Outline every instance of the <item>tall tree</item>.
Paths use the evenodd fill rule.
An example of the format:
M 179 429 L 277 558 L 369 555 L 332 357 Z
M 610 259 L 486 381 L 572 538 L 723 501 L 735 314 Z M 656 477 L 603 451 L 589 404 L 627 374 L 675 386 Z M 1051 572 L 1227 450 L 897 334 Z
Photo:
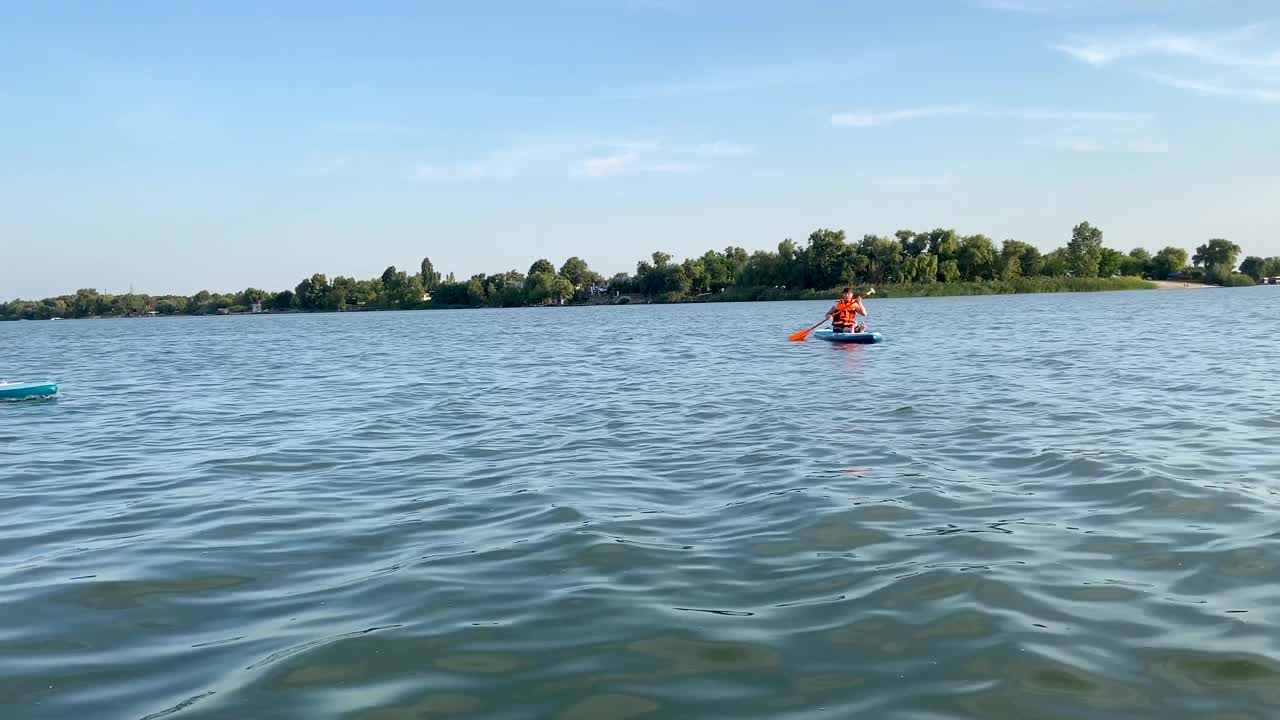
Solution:
M 806 285 L 811 288 L 829 289 L 835 287 L 841 279 L 844 269 L 845 234 L 843 230 L 837 231 L 826 229 L 819 229 L 810 234 L 805 252 L 806 260 Z
M 1280 276 L 1280 256 L 1273 256 L 1268 258 L 1267 258 L 1263 273 L 1264 277 L 1276 277 Z
M 1197 247 L 1192 259 L 1193 264 L 1207 269 L 1214 268 L 1226 268 L 1227 273 L 1236 266 L 1236 259 L 1241 252 L 1240 246 L 1225 239 L 1215 238 Z
M 1086 222 L 1082 222 L 1073 228 L 1071 238 L 1066 248 L 1067 261 L 1069 269 L 1075 277 L 1096 277 L 1099 273 L 1099 268 L 1102 252 L 1102 231 Z
M 1006 239 L 1002 245 L 999 260 L 1002 267 L 1000 273 L 1006 279 L 1022 276 L 1031 276 L 1039 274 L 1041 267 L 1041 255 L 1039 249 L 1029 243 L 1011 239 Z
M 1158 281 L 1167 279 L 1170 274 L 1183 271 L 1187 264 L 1187 253 L 1184 249 L 1171 246 L 1167 246 L 1158 252 L 1151 260 L 1152 271 Z
M 966 236 L 962 241 L 958 259 L 962 279 L 969 280 L 991 279 L 994 275 L 996 268 L 996 253 L 994 243 L 984 235 Z
M 1120 273 L 1122 265 L 1126 259 L 1125 255 L 1119 251 L 1110 248 L 1102 247 L 1100 253 L 1098 272 L 1099 276 L 1104 277 L 1109 277 Z
M 1139 276 L 1150 271 L 1150 266 L 1152 257 L 1150 253 L 1143 248 L 1139 247 L 1134 249 L 1122 260 L 1120 273 L 1127 276 Z
M 431 292 L 438 288 L 441 279 L 439 273 L 435 269 L 429 258 L 424 257 L 421 263 L 420 272 L 420 277 L 423 287 L 426 292 Z
M 570 282 L 573 287 L 581 287 L 587 284 L 592 280 L 594 275 L 585 261 L 578 257 L 574 256 L 565 261 L 560 270 L 560 275 Z

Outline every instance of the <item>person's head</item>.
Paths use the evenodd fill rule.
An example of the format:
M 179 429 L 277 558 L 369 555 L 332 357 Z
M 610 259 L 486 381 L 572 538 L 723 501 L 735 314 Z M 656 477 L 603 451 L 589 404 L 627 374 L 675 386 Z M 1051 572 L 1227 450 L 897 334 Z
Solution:
M 842 292 L 842 297 L 846 300 L 850 300 L 854 298 L 855 294 L 851 287 L 845 287 Z

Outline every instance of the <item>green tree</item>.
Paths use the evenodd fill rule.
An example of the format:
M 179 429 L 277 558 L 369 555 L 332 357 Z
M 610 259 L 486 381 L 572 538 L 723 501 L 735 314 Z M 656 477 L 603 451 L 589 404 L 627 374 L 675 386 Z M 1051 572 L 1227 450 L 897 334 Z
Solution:
M 949 259 L 939 263 L 938 278 L 944 283 L 958 282 L 961 278 L 961 272 L 957 260 L 953 259 Z
M 980 280 L 994 278 L 996 267 L 996 253 L 994 243 L 984 235 L 966 236 L 962 241 L 958 259 L 962 279 L 969 280 Z
M 1260 281 L 1265 276 L 1266 262 L 1263 258 L 1255 256 L 1248 256 L 1240 263 L 1240 272 L 1250 277 L 1256 282 Z
M 624 293 L 628 294 L 632 292 L 633 288 L 633 278 L 627 273 L 623 272 L 619 272 L 609 279 L 608 284 L 609 289 L 618 293 Z
M 424 289 L 428 292 L 434 291 L 440 284 L 441 279 L 439 274 L 435 269 L 429 258 L 424 257 L 421 263 L 420 270 L 420 278 Z
M 555 274 L 555 267 L 548 259 L 539 259 L 532 264 L 529 269 L 527 275 L 532 276 L 537 274 L 546 273 Z
M 904 259 L 904 251 L 902 243 L 896 238 L 888 238 L 871 235 L 865 235 L 857 248 L 859 253 L 868 259 L 868 277 L 872 283 L 892 282 L 901 277 L 901 266 Z
M 1075 277 L 1098 277 L 1102 251 L 1102 231 L 1086 222 L 1082 222 L 1073 228 L 1071 238 L 1066 248 L 1066 257 L 1069 270 Z
M 1239 246 L 1225 239 L 1217 238 L 1197 247 L 1192 259 L 1193 265 L 1207 267 L 1219 265 L 1225 265 L 1234 268 L 1236 259 L 1242 250 Z
M 902 268 L 902 282 L 928 284 L 937 282 L 938 276 L 938 266 L 937 257 L 931 254 L 925 253 L 908 257 L 904 262 Z
M 1150 253 L 1143 248 L 1139 247 L 1134 249 L 1121 261 L 1120 274 L 1127 276 L 1140 276 L 1151 271 L 1150 265 L 1152 257 Z
M 1192 259 L 1193 265 L 1205 268 L 1205 277 L 1207 281 L 1225 284 L 1236 264 L 1236 259 L 1242 250 L 1239 246 L 1225 239 L 1217 238 L 1197 247 Z
M 805 280 L 806 286 L 811 288 L 828 289 L 835 287 L 844 273 L 845 257 L 845 232 L 826 229 L 819 229 L 810 234 L 805 251 L 806 269 Z
M 928 232 L 929 252 L 938 257 L 940 266 L 948 260 L 956 259 L 960 253 L 961 242 L 955 230 L 938 228 Z
M 1119 274 L 1126 257 L 1123 253 L 1109 248 L 1103 247 L 1100 251 L 1100 256 L 1098 270 L 1099 277 L 1109 277 Z
M 1051 277 L 1060 277 L 1065 276 L 1069 269 L 1066 251 L 1062 247 L 1043 256 L 1041 274 Z
M 1276 277 L 1280 276 L 1280 256 L 1273 256 L 1268 258 L 1267 258 L 1263 273 L 1265 277 Z
M 565 261 L 560 270 L 560 275 L 567 280 L 575 288 L 587 286 L 599 279 L 599 275 L 591 271 L 587 263 L 579 257 L 574 256 Z
M 325 295 L 324 310 L 342 310 L 349 304 L 356 304 L 355 296 L 358 283 L 354 278 L 342 276 L 336 276 L 331 283 L 329 292 Z
M 484 274 L 478 274 L 472 276 L 467 282 L 466 287 L 467 301 L 474 306 L 479 307 L 485 304 L 487 296 L 485 284 L 486 278 Z
M 553 297 L 558 300 L 562 301 L 573 296 L 575 289 L 573 285 L 567 278 L 561 277 L 556 277 L 553 282 Z
M 313 310 L 322 309 L 329 291 L 330 285 L 324 273 L 315 273 L 309 278 L 303 280 L 295 289 L 298 304 L 302 309 Z M 196 296 L 192 298 L 191 305 L 196 306 L 202 305 L 205 301 Z M 204 293 L 206 299 L 208 294 Z
M 1039 250 L 1034 246 L 1026 242 L 1010 239 L 1006 239 L 1002 245 L 999 260 L 1001 276 L 1006 279 L 1010 279 L 1022 276 L 1029 276 L 1038 274 L 1040 269 L 1041 257 Z
M 554 299 L 556 294 L 556 276 L 554 272 L 550 272 L 540 268 L 538 272 L 531 273 L 525 279 L 525 292 L 530 303 L 544 304 Z
M 1184 249 L 1168 246 L 1159 251 L 1151 260 L 1152 273 L 1159 280 L 1166 280 L 1170 274 L 1183 271 L 1187 265 L 1187 253 Z

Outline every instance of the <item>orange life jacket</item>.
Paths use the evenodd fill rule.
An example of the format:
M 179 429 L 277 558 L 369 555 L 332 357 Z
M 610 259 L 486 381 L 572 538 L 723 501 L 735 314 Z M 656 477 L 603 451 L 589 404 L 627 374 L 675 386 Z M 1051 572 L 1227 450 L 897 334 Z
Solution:
M 853 326 L 856 322 L 856 312 L 861 309 L 861 304 L 859 299 L 856 298 L 847 302 L 842 299 L 837 302 L 833 316 L 833 325 L 842 326 Z

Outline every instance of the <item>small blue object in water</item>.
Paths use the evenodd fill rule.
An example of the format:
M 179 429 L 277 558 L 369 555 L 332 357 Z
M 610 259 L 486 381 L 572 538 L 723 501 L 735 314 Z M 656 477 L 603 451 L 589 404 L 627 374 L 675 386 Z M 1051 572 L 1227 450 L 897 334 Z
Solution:
M 814 336 L 826 341 L 836 343 L 867 344 L 882 343 L 882 336 L 877 332 L 847 333 L 836 333 L 830 330 L 823 330 L 815 331 Z
M 53 383 L 6 383 L 0 382 L 0 400 L 14 400 L 52 396 L 57 395 L 57 385 Z

